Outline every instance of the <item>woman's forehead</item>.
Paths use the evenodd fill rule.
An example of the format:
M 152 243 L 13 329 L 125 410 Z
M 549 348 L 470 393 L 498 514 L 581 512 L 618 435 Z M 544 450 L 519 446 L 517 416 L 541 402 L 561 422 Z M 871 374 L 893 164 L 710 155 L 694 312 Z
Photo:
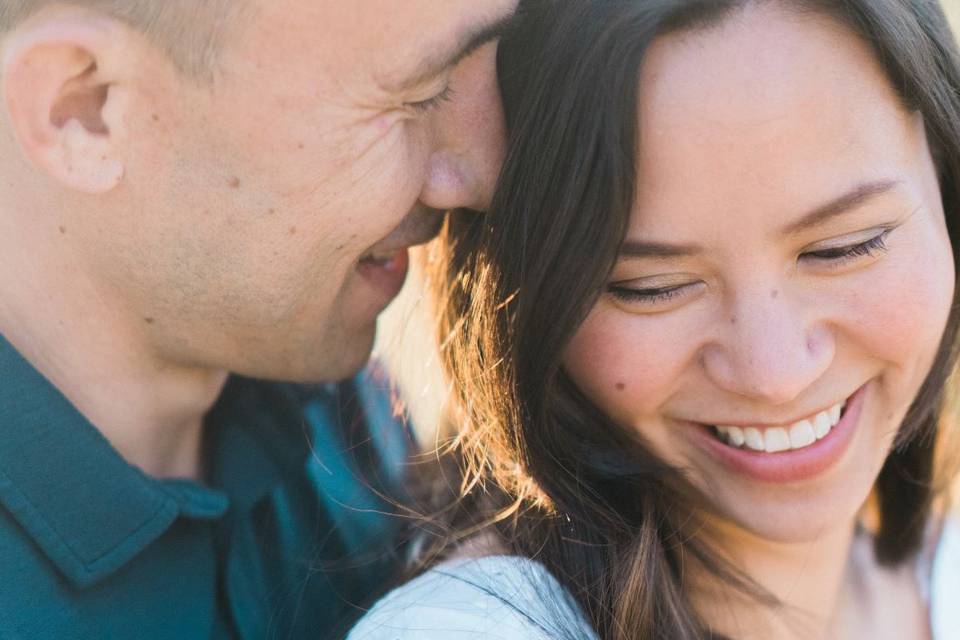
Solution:
M 734 14 L 719 26 L 700 31 L 665 36 L 653 44 L 642 69 L 639 88 L 638 209 L 649 226 L 700 213 L 715 221 L 719 215 L 757 215 L 777 226 L 861 184 L 897 180 L 908 189 L 927 175 L 925 164 L 930 162 L 921 116 L 907 111 L 868 46 L 829 18 L 801 17 L 766 3 Z

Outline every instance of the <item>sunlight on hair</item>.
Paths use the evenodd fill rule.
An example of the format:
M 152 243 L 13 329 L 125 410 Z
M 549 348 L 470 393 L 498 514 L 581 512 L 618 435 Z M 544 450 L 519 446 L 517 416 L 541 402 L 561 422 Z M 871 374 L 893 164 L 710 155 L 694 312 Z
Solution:
M 449 393 L 449 384 L 442 372 L 435 334 L 435 321 L 431 319 L 432 306 L 425 296 L 422 266 L 430 248 L 416 248 L 411 251 L 411 268 L 405 287 L 397 298 L 380 317 L 374 357 L 382 362 L 398 384 L 402 400 L 411 419 L 417 440 L 424 451 L 432 451 L 441 439 L 451 435 L 445 427 Z
M 944 401 L 944 405 L 940 418 L 940 425 L 937 438 L 935 467 L 937 471 L 934 481 L 937 488 L 943 490 L 943 509 L 947 510 L 960 508 L 960 439 L 960 367 L 956 367 L 946 386 L 947 391 Z

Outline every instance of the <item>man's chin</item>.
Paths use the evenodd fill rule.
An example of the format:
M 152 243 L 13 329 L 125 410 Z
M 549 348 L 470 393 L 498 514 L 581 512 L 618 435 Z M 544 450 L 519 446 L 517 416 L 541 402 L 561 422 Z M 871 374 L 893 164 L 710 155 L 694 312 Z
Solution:
M 363 369 L 369 360 L 373 347 L 375 335 L 375 327 L 365 332 L 356 331 L 330 344 L 318 340 L 315 347 L 288 349 L 285 357 L 277 358 L 280 350 L 257 362 L 248 362 L 246 366 L 235 368 L 233 373 L 257 379 L 307 384 L 313 384 L 337 382 L 350 378 Z M 270 344 L 264 345 L 269 349 Z
M 374 330 L 360 347 L 355 348 L 344 354 L 338 362 L 328 363 L 328 368 L 323 371 L 315 371 L 308 379 L 300 381 L 313 383 L 328 382 L 334 382 L 351 378 L 362 370 L 369 363 L 374 344 L 375 334 Z

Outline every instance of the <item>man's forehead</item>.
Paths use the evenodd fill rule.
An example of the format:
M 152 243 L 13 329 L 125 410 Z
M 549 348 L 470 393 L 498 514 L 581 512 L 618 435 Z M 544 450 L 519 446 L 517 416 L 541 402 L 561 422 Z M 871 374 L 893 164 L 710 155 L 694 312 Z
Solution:
M 454 66 L 465 57 L 481 46 L 499 37 L 513 17 L 515 6 L 514 0 L 482 2 L 469 1 L 447 3 L 443 12 L 436 11 L 428 12 L 407 33 L 416 34 L 408 38 L 407 46 L 403 48 L 401 42 L 397 42 L 397 58 L 385 61 L 385 66 L 378 70 L 377 79 L 382 88 L 392 91 L 401 91 L 427 82 Z
M 513 15 L 518 0 L 313 0 L 259 0 L 241 36 L 233 40 L 236 58 L 224 63 L 226 68 L 255 69 L 254 73 L 267 74 L 291 86 L 297 85 L 310 92 L 337 92 L 351 95 L 359 101 L 376 100 L 378 94 L 398 95 L 415 85 L 419 88 L 432 82 L 473 48 L 496 36 Z
M 497 37 L 513 15 L 518 0 L 351 0 L 322 0 L 308 8 L 315 18 L 319 18 L 321 33 L 314 34 L 339 50 L 341 56 L 350 56 L 349 64 L 359 71 L 362 67 L 382 89 L 390 91 L 399 91 L 428 81 L 456 63 L 478 46 Z

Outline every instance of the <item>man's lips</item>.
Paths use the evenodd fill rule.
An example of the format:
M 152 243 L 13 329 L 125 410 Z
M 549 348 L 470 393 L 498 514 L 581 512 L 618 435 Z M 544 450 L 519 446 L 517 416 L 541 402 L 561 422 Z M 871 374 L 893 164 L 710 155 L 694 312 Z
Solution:
M 400 252 L 415 246 L 427 243 L 435 238 L 443 225 L 444 217 L 437 213 L 428 213 L 406 218 L 397 228 L 360 258 L 360 262 L 384 263 L 392 259 Z
M 407 274 L 409 263 L 407 249 L 401 249 L 388 256 L 381 258 L 368 257 L 360 261 L 357 266 L 357 272 L 379 292 L 378 296 L 379 304 L 385 305 L 399 293 L 403 286 Z
M 382 252 L 378 251 L 377 255 L 369 255 L 363 258 L 359 261 L 361 265 L 369 265 L 382 268 L 392 268 L 393 264 L 397 261 L 399 254 L 405 252 L 407 249 L 398 249 L 390 251 Z

